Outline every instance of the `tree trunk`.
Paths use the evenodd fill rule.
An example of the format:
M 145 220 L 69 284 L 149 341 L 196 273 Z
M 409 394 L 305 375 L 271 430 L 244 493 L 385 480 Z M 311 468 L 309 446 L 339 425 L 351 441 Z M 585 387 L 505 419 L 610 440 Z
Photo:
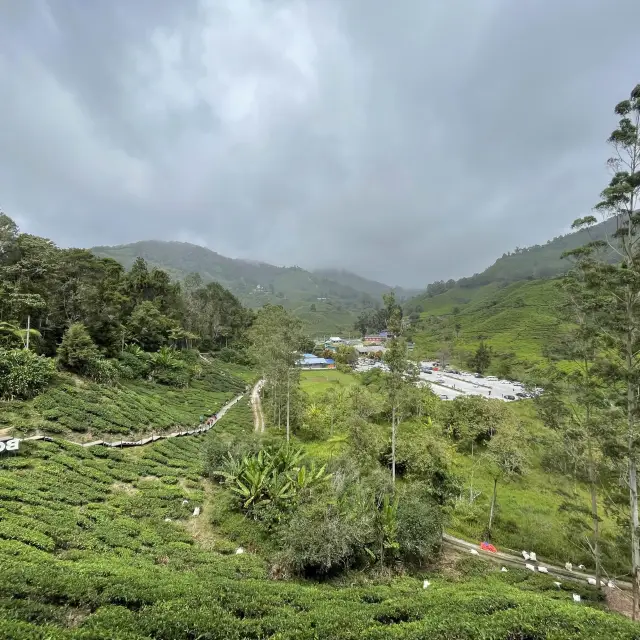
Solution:
M 273 420 L 274 424 L 276 423 L 277 415 L 277 386 L 275 380 L 273 383 Z M 279 420 L 278 423 L 279 425 Z
M 635 418 L 634 414 L 636 402 L 635 389 L 631 380 L 627 384 L 627 414 L 628 436 L 629 476 L 630 507 L 631 544 L 633 603 L 632 620 L 636 620 L 640 593 L 640 547 L 638 534 L 639 524 L 637 476 L 637 463 L 635 455 Z M 633 337 L 630 330 L 627 337 L 627 367 L 629 373 L 633 370 Z M 633 308 L 628 297 L 627 309 L 629 317 L 633 315 Z
M 396 459 L 395 455 L 396 441 L 396 408 L 394 403 L 392 410 L 392 481 L 395 485 L 396 471 Z
M 638 535 L 639 520 L 638 515 L 637 465 L 635 460 L 632 456 L 629 461 L 629 474 L 630 496 L 631 518 L 631 532 L 632 566 L 633 598 L 633 606 L 632 619 L 636 619 L 638 607 L 638 601 L 640 593 L 640 551 Z
M 290 386 L 289 369 L 287 369 L 287 394 L 286 417 L 286 439 L 288 443 L 290 439 Z
M 28 315 L 27 322 L 26 342 L 25 346 L 26 350 L 29 350 L 30 334 L 30 315 Z
M 494 482 L 493 493 L 491 502 L 489 518 L 488 527 L 488 534 L 490 538 L 491 532 L 493 521 L 496 502 L 497 496 L 497 485 L 498 479 L 494 477 Z
M 590 483 L 591 511 L 593 526 L 593 540 L 592 544 L 595 562 L 595 568 L 596 584 L 597 588 L 600 588 L 601 582 L 601 567 L 599 545 L 599 523 L 597 503 L 597 491 L 593 471 L 591 468 L 590 473 L 591 478 Z

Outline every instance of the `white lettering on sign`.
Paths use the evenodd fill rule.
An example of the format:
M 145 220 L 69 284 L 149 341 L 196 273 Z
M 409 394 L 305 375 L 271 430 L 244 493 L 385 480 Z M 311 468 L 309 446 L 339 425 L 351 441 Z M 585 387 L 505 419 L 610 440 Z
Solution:
M 5 451 L 17 451 L 19 448 L 19 439 L 11 439 L 4 441 L 0 441 L 0 453 Z

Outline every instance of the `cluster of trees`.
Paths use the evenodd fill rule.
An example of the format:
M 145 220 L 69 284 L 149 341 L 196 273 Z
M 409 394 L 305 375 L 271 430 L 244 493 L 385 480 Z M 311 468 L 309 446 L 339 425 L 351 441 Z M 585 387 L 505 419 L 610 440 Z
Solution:
M 243 337 L 252 320 L 252 314 L 244 308 L 232 294 L 216 283 L 204 285 L 197 275 L 190 276 L 184 284 L 173 282 L 164 270 L 149 267 L 143 259 L 138 258 L 128 272 L 117 262 L 108 258 L 100 258 L 83 249 L 61 249 L 47 239 L 19 232 L 14 220 L 0 213 L 0 343 L 5 369 L 11 361 L 11 383 L 5 382 L 0 392 L 3 397 L 30 397 L 45 384 L 52 366 L 35 355 L 16 355 L 13 350 L 26 350 L 56 360 L 60 367 L 99 379 L 110 379 L 119 372 L 107 360 L 121 357 L 127 345 L 134 345 L 144 352 L 155 353 L 164 348 L 186 349 L 198 346 L 206 350 L 223 350 L 242 346 Z
M 272 435 L 260 438 L 234 437 L 209 443 L 206 460 L 210 475 L 224 483 L 232 507 L 254 520 L 278 542 L 278 564 L 283 572 L 309 576 L 333 574 L 348 568 L 395 567 L 400 563 L 421 566 L 433 558 L 441 543 L 444 510 L 459 490 L 447 447 L 437 438 L 420 428 L 408 430 L 399 438 L 394 453 L 385 432 L 392 409 L 388 401 L 388 377 L 372 372 L 363 385 L 355 384 L 350 388 L 332 387 L 314 401 L 303 398 L 300 423 L 290 429 L 299 439 L 324 441 L 331 452 L 327 466 L 319 466 L 305 458 L 293 443 L 282 443 Z M 428 420 L 438 401 L 430 391 L 407 384 L 395 400 L 397 425 L 413 416 Z M 408 481 L 395 486 L 390 470 L 395 464 L 397 476 Z
M 450 279 L 446 281 L 442 280 L 436 281 L 427 285 L 426 290 L 426 296 L 429 298 L 442 294 L 456 286 L 456 280 Z
M 279 305 L 266 305 L 257 314 L 248 335 L 252 354 L 259 367 L 261 373 L 267 383 L 263 391 L 266 415 L 279 427 L 285 424 L 287 441 L 289 441 L 293 427 L 297 426 L 300 422 L 302 407 L 302 397 L 300 387 L 300 369 L 295 365 L 301 353 L 311 351 L 315 344 L 304 334 L 301 321 Z
M 556 430 L 561 452 L 555 462 L 589 485 L 591 498 L 590 513 L 590 535 L 583 537 L 595 559 L 597 578 L 599 582 L 601 549 L 600 528 L 603 493 L 607 498 L 607 507 L 625 504 L 621 497 L 626 493 L 627 526 L 634 586 L 634 616 L 637 611 L 640 582 L 640 532 L 638 508 L 638 462 L 640 457 L 640 245 L 640 84 L 627 99 L 617 105 L 615 111 L 620 118 L 618 126 L 608 139 L 615 152 L 609 163 L 614 175 L 602 194 L 596 210 L 616 220 L 615 231 L 604 240 L 596 238 L 586 245 L 567 252 L 574 262 L 574 269 L 562 282 L 566 303 L 564 308 L 566 319 L 575 327 L 558 346 L 562 358 L 574 362 L 568 374 L 551 363 L 545 375 L 545 393 L 537 402 L 542 417 Z M 596 223 L 595 217 L 588 216 L 574 222 L 574 228 L 588 229 Z M 613 263 L 610 258 L 612 250 L 620 259 Z
M 368 334 L 378 333 L 387 329 L 389 321 L 394 313 L 399 315 L 401 321 L 402 317 L 402 308 L 396 300 L 394 291 L 388 293 L 383 295 L 384 306 L 380 308 L 366 310 L 361 313 L 354 324 L 354 329 L 360 333 L 363 337 Z

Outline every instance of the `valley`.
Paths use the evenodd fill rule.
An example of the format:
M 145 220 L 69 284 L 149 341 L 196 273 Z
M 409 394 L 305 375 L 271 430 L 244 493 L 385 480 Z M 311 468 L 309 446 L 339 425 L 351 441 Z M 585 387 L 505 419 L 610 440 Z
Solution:
M 90 250 L 61 248 L 49 239 L 21 232 L 14 219 L 0 215 L 0 639 L 17 640 L 394 639 L 581 640 L 594 638 L 637 639 L 640 610 L 640 548 L 637 482 L 640 360 L 640 255 L 638 250 L 640 177 L 617 173 L 597 206 L 615 221 L 598 225 L 591 215 L 574 222 L 575 233 L 503 256 L 484 272 L 465 279 L 433 282 L 421 293 L 387 286 L 339 269 L 314 272 L 226 258 L 194 244 L 152 241 Z M 609 141 L 640 164 L 640 85 L 615 110 L 621 121 Z

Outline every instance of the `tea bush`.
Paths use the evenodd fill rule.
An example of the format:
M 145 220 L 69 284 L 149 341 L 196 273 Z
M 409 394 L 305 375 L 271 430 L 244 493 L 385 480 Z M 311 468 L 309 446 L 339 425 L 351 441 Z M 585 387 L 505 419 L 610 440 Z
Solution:
M 200 416 L 209 416 L 247 387 L 245 381 L 228 371 L 225 364 L 215 362 L 204 365 L 201 377 L 193 380 L 188 388 L 179 390 L 138 380 L 126 380 L 107 386 L 61 374 L 56 383 L 38 396 L 26 402 L 0 403 L 0 428 L 13 427 L 17 433 L 29 435 L 37 431 L 46 434 L 80 434 L 83 439 L 93 439 L 108 434 L 134 436 L 153 432 L 158 433 L 180 426 L 190 426 L 198 423 Z
M 530 638 L 631 640 L 638 637 L 637 627 L 628 620 L 601 611 L 594 593 L 587 585 L 579 589 L 585 602 L 573 603 L 570 584 L 556 589 L 551 578 L 513 570 L 506 574 L 488 570 L 454 580 L 435 575 L 395 578 L 378 585 L 342 586 L 327 582 L 269 580 L 267 563 L 255 553 L 234 554 L 235 543 L 223 538 L 215 546 L 220 553 L 196 542 L 197 531 L 220 537 L 220 529 L 211 528 L 204 513 L 194 519 L 194 506 L 205 506 L 211 488 L 204 476 L 203 451 L 209 442 L 227 432 L 251 433 L 251 407 L 241 401 L 208 434 L 164 440 L 137 450 L 80 447 L 69 443 L 25 442 L 17 454 L 0 458 L 0 640 L 168 640 L 270 638 L 281 640 L 358 639 L 440 640 Z M 422 577 L 430 576 L 431 586 L 423 590 Z M 301 529 L 302 536 L 314 533 Z

